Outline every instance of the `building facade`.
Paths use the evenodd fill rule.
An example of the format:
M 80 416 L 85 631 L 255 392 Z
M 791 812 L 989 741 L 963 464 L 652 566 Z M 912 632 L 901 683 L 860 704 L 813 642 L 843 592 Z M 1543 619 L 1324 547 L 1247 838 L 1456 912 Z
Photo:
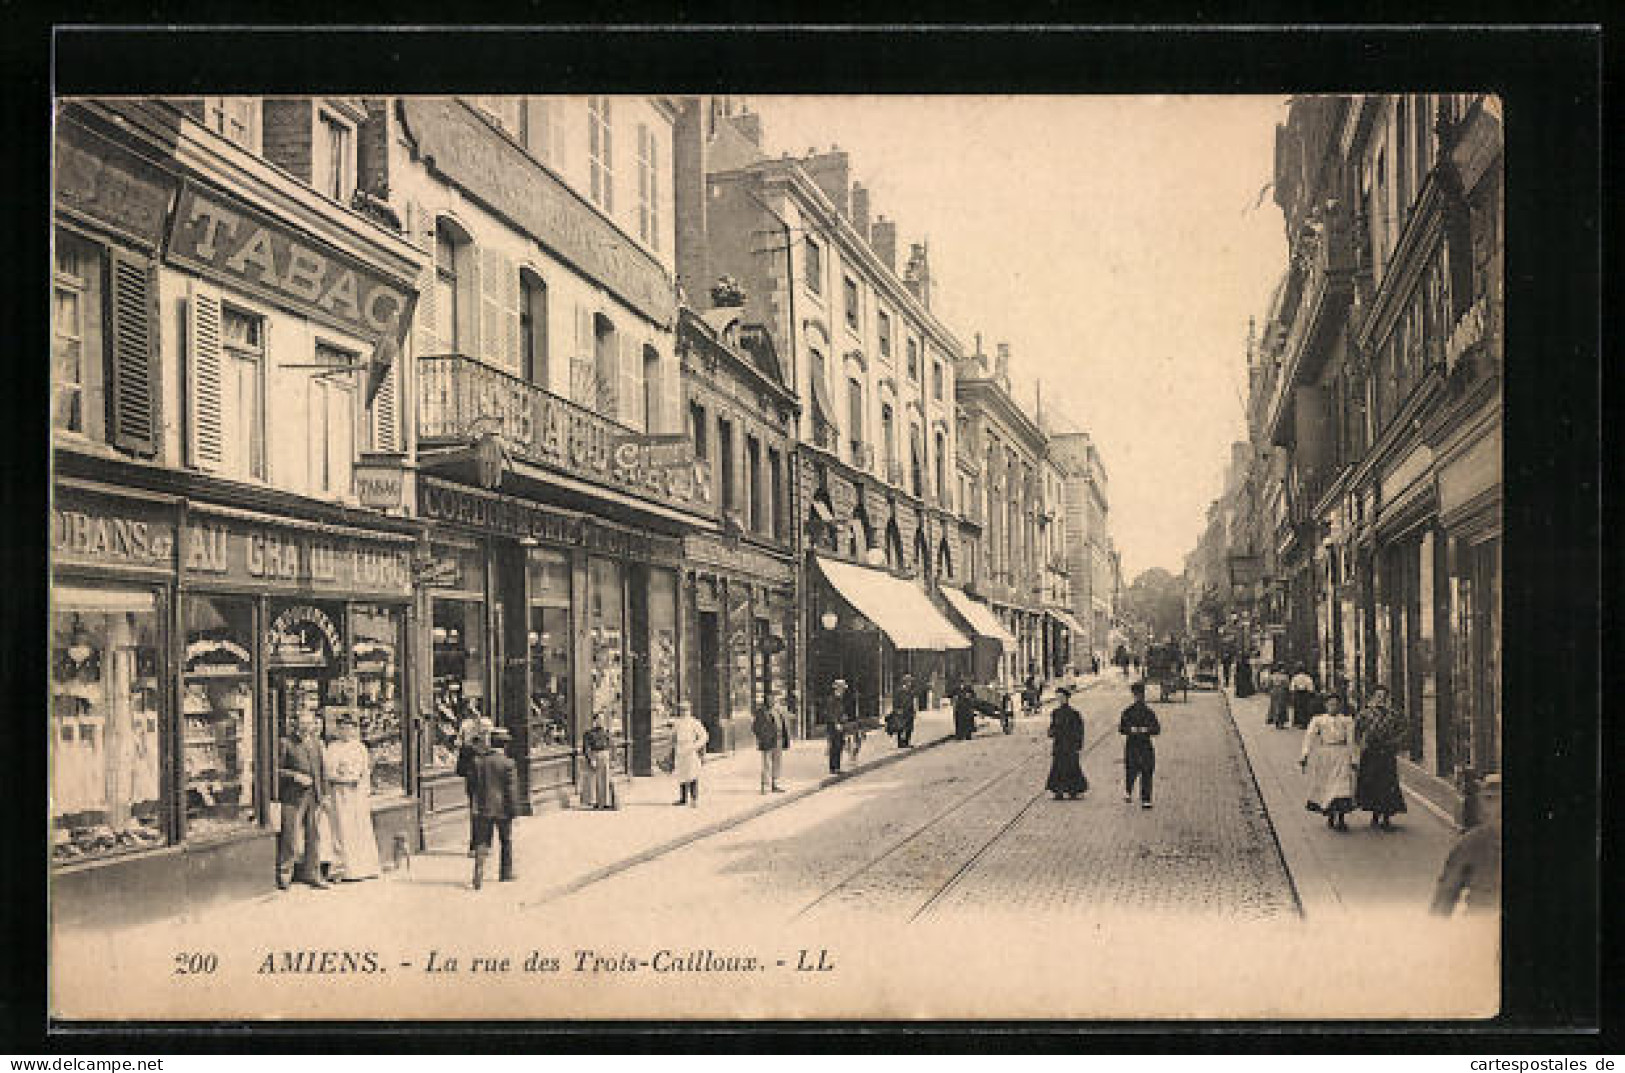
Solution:
M 1301 99 L 1278 132 L 1276 198 L 1286 222 L 1292 258 L 1260 345 L 1250 410 L 1259 444 L 1278 472 L 1256 482 L 1254 507 L 1264 528 L 1274 521 L 1269 603 L 1288 655 L 1313 667 L 1327 686 L 1361 697 L 1377 684 L 1387 685 L 1410 722 L 1409 768 L 1418 789 L 1458 808 L 1464 783 L 1499 772 L 1502 259 L 1502 132 L 1497 100 L 1490 96 L 1420 94 Z
M 1083 660 L 1092 655 L 1106 664 L 1116 648 L 1109 642 L 1115 614 L 1115 594 L 1120 587 L 1117 564 L 1109 532 L 1109 501 L 1106 471 L 1094 441 L 1087 432 L 1055 428 L 1049 435 L 1048 455 L 1060 475 L 1065 511 L 1065 560 L 1069 571 L 1072 615 L 1085 631 L 1079 646 Z

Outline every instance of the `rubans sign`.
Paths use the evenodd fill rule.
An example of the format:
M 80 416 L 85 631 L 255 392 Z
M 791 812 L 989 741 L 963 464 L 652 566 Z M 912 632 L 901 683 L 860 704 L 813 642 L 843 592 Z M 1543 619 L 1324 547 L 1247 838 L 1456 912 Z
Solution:
M 52 508 L 52 556 L 58 564 L 106 566 L 129 566 L 174 569 L 175 525 L 160 509 L 141 504 L 103 503 L 97 500 L 64 497 Z
M 199 515 L 187 523 L 181 550 L 181 566 L 188 575 L 311 592 L 410 594 L 412 584 L 408 549 L 404 546 L 347 535 Z
M 665 270 L 553 175 L 455 98 L 407 98 L 400 105 L 407 132 L 421 154 L 440 174 L 610 290 L 643 315 L 662 327 L 672 324 L 676 306 L 674 286 Z
M 335 252 L 271 219 L 188 182 L 182 189 L 168 236 L 168 260 L 233 287 L 245 289 L 275 303 L 364 338 L 375 339 L 404 333 L 413 292 L 362 261 Z

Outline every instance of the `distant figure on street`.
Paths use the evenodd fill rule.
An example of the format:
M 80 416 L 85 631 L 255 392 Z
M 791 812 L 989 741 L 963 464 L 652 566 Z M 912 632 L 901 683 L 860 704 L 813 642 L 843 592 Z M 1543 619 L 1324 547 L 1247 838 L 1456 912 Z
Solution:
M 475 763 L 475 860 L 472 879 L 473 890 L 481 889 L 494 833 L 501 838 L 498 881 L 507 882 L 515 879 L 512 839 L 512 822 L 519 813 L 519 797 L 516 764 L 504 752 L 511 736 L 506 727 L 493 727 L 489 733 L 489 746 L 482 737 L 477 746 L 478 753 Z
M 1231 685 L 1232 669 L 1235 659 L 1231 653 L 1225 652 L 1221 659 L 1221 664 L 1222 684 L 1226 689 Z
M 1132 801 L 1135 783 L 1139 781 L 1141 805 L 1144 809 L 1152 808 L 1153 779 L 1155 767 L 1155 750 L 1152 738 L 1160 733 L 1160 724 L 1155 713 L 1145 702 L 1145 685 L 1143 681 L 1137 681 L 1132 684 L 1133 703 L 1120 714 L 1119 733 L 1124 736 L 1125 803 Z
M 788 706 L 784 693 L 778 693 L 771 704 L 758 709 L 752 727 L 761 759 L 760 793 L 764 794 L 785 792 L 780 784 L 783 751 L 790 746 Z
M 856 729 L 855 697 L 849 692 L 847 681 L 838 677 L 831 683 L 830 692 L 824 699 L 821 714 L 825 729 L 829 771 L 833 773 L 839 773 L 848 734 Z
M 692 715 L 691 705 L 683 701 L 679 707 L 680 715 L 673 725 L 673 773 L 679 785 L 680 795 L 674 806 L 688 805 L 696 808 L 699 798 L 699 782 L 704 760 L 704 751 L 709 739 L 709 734 L 704 724 Z
M 1299 763 L 1309 777 L 1306 809 L 1326 815 L 1328 829 L 1347 831 L 1346 814 L 1354 808 L 1356 752 L 1354 719 L 1342 711 L 1341 698 L 1334 694 L 1326 698 L 1327 711 L 1311 717 Z
M 1040 706 L 1042 687 L 1042 681 L 1037 673 L 1036 665 L 1029 664 L 1028 670 L 1022 685 L 1022 700 L 1024 713 L 1029 714 L 1036 713 Z
M 1120 669 L 1124 678 L 1128 677 L 1130 664 L 1130 655 L 1125 646 L 1120 643 L 1116 650 L 1115 657 L 1115 662 Z
M 1080 758 L 1084 743 L 1085 729 L 1081 714 L 1069 704 L 1074 689 L 1064 684 L 1058 688 L 1059 702 L 1052 712 L 1048 735 L 1052 740 L 1052 762 L 1046 785 L 1057 801 L 1063 798 L 1076 799 L 1088 790 L 1088 782 L 1081 768 Z
M 615 786 L 611 776 L 611 760 L 613 740 L 603 724 L 603 716 L 595 714 L 591 726 L 583 736 L 581 749 L 582 761 L 582 774 L 579 789 L 582 807 L 600 810 L 618 809 L 618 800 Z
M 911 748 L 911 737 L 914 729 L 918 706 L 918 692 L 911 674 L 905 673 L 901 678 L 894 696 L 889 729 L 895 735 L 898 748 Z
M 1405 742 L 1406 728 L 1403 716 L 1389 705 L 1389 693 L 1385 686 L 1377 686 L 1372 692 L 1365 707 L 1355 718 L 1356 736 L 1359 752 L 1356 792 L 1357 807 L 1371 812 L 1371 825 L 1391 830 L 1391 816 L 1408 811 L 1397 771 L 1397 755 Z
M 1294 727 L 1302 729 L 1307 728 L 1314 714 L 1315 696 L 1315 682 L 1303 663 L 1298 663 L 1290 681 L 1293 722 Z
M 1254 691 L 1253 670 L 1250 658 L 1244 655 L 1238 655 L 1235 661 L 1233 678 L 1234 682 L 1235 694 L 1238 698 L 1250 697 Z
M 465 791 L 469 801 L 469 816 L 470 828 L 468 856 L 474 858 L 477 829 L 474 804 L 475 792 L 475 762 L 489 741 L 489 735 L 494 725 L 490 719 L 483 717 L 474 717 L 464 720 L 459 729 L 458 744 L 458 757 L 455 770 L 456 774 L 464 779 Z
M 1282 728 L 1287 725 L 1290 687 L 1290 679 L 1279 665 L 1275 665 L 1267 672 L 1266 685 L 1270 699 L 1267 721 L 1269 725 L 1275 728 Z
M 1098 676 L 1100 672 L 1100 661 L 1098 655 L 1091 655 L 1091 675 Z
M 955 736 L 956 740 L 969 740 L 974 734 L 976 707 L 977 699 L 974 688 L 969 680 L 963 680 L 953 695 L 952 706 Z
M 1501 826 L 1499 790 L 1499 786 L 1486 788 L 1478 797 L 1476 822 L 1458 838 L 1449 853 L 1436 883 L 1430 909 L 1434 915 L 1449 917 L 1459 908 L 1468 913 L 1499 910 L 1501 901 Z

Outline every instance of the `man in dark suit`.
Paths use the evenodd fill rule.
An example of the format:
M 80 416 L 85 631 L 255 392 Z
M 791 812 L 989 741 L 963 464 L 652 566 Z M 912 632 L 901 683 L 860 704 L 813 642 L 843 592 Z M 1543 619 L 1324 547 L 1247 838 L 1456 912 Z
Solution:
M 322 746 L 314 714 L 305 711 L 298 716 L 295 735 L 281 741 L 277 771 L 281 826 L 278 847 L 276 883 L 279 889 L 287 889 L 294 872 L 296 859 L 300 861 L 300 879 L 317 889 L 328 889 L 321 875 L 317 832 L 319 813 L 328 798 Z
M 515 879 L 512 846 L 512 821 L 519 813 L 517 766 L 504 752 L 511 735 L 506 727 L 494 727 L 489 732 L 489 746 L 482 739 L 474 763 L 474 792 L 475 860 L 472 882 L 473 889 L 481 889 L 494 831 L 501 839 L 499 880 L 505 882 Z
M 1131 802 L 1136 779 L 1140 784 L 1141 808 L 1152 809 L 1152 787 L 1156 756 L 1152 738 L 1160 733 L 1160 724 L 1154 711 L 1145 702 L 1145 684 L 1137 680 L 1132 685 L 1133 703 L 1121 713 L 1119 731 L 1124 737 L 1125 802 Z

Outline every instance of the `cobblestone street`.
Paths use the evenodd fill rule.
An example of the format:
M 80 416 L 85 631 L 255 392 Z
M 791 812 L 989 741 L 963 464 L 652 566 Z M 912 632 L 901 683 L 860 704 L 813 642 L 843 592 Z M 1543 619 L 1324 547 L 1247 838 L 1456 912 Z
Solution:
M 952 743 L 818 794 L 603 881 L 548 907 L 566 915 L 634 897 L 645 912 L 690 919 L 737 913 L 831 921 L 852 912 L 898 919 L 946 919 L 993 910 L 1091 915 L 1151 910 L 1200 912 L 1251 918 L 1292 917 L 1296 902 L 1234 730 L 1217 695 L 1193 692 L 1188 700 L 1155 705 L 1162 719 L 1154 810 L 1122 801 L 1122 763 L 1116 717 L 1130 697 L 1122 682 L 1109 679 L 1080 697 L 1087 724 L 1085 767 L 1092 791 L 1080 801 L 1055 801 L 1043 789 L 1049 752 L 1044 719 L 1021 722 L 1015 734 Z

